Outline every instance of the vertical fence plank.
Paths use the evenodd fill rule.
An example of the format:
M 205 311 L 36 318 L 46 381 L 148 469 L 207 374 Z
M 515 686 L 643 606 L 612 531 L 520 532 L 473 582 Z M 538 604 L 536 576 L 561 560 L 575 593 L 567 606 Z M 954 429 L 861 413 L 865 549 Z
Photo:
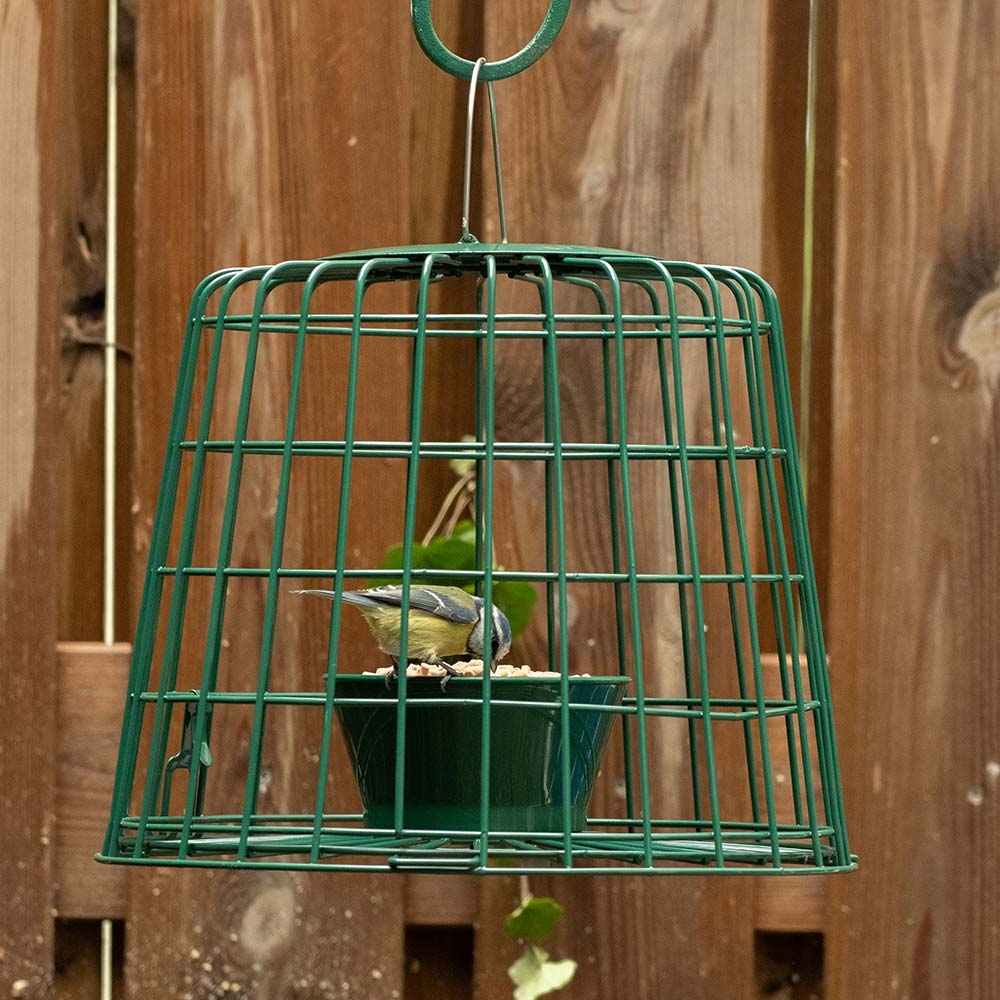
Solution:
M 0 732 L 5 736 L 0 761 L 0 813 L 3 831 L 0 874 L 5 904 L 0 912 L 0 989 L 6 996 L 51 996 L 53 968 L 52 867 L 55 759 L 56 598 L 50 571 L 56 555 L 55 537 L 57 485 L 55 461 L 59 318 L 63 306 L 61 273 L 63 184 L 58 132 L 66 112 L 62 15 L 56 2 L 0 5 L 0 92 L 11 96 L 0 106 L 0 127 L 4 136 L 0 157 L 0 417 L 4 432 L 0 453 L 0 679 Z
M 68 287 L 60 327 L 62 374 L 60 401 L 63 433 L 58 440 L 61 475 L 61 505 L 58 521 L 60 558 L 57 569 L 59 615 L 58 634 L 61 641 L 100 640 L 102 633 L 103 584 L 104 367 L 106 253 L 107 43 L 107 0 L 87 0 L 66 7 L 67 36 L 74 41 L 67 52 L 68 112 L 63 123 L 60 162 L 65 172 L 64 273 Z M 128 382 L 124 365 L 120 372 L 122 384 Z
M 138 148 L 136 311 L 138 535 L 144 559 L 188 298 L 200 277 L 219 266 L 306 258 L 353 248 L 405 242 L 409 229 L 410 25 L 403 9 L 391 16 L 379 5 L 355 5 L 339 13 L 317 0 L 298 0 L 287 4 L 231 1 L 139 7 L 137 28 Z M 402 880 L 368 875 L 310 876 L 262 872 L 174 872 L 136 872 L 132 878 L 127 975 L 130 996 L 206 996 L 237 988 L 254 998 L 400 995 L 403 973 Z M 399 511 L 384 510 L 375 484 L 358 472 L 354 480 L 372 496 L 368 520 L 357 535 L 368 564 L 377 564 L 386 545 L 398 541 Z M 261 365 L 253 398 L 261 414 L 287 397 L 287 372 Z M 280 744 L 287 756 L 276 759 L 273 795 L 292 759 L 304 753 L 303 734 L 285 712 Z M 234 627 L 235 670 L 255 671 L 258 646 Z M 329 526 L 329 506 L 309 512 L 316 524 L 289 524 L 289 537 L 302 546 L 317 525 Z M 249 542 L 266 563 L 271 536 L 264 530 Z M 342 407 L 341 373 L 332 373 L 329 397 Z M 243 782 L 245 775 L 215 774 L 213 780 Z M 397 351 L 384 359 L 387 365 L 402 364 Z M 358 418 L 371 422 L 381 418 L 373 409 Z
M 837 882 L 829 936 L 827 996 L 834 1000 L 863 997 L 992 997 L 1000 980 L 1000 687 L 997 652 L 1000 611 L 1000 399 L 998 395 L 1000 131 L 1000 9 L 989 0 L 955 4 L 893 0 L 878 7 L 846 0 L 839 9 L 839 132 L 833 494 L 834 526 L 830 642 L 852 846 L 862 858 L 859 875 Z
M 632 6 L 599 0 L 573 7 L 563 32 L 543 59 L 518 78 L 497 84 L 509 232 L 512 240 L 614 246 L 681 259 L 740 263 L 759 270 L 763 252 L 762 222 L 768 3 L 655 2 Z M 553 955 L 577 957 L 581 964 L 572 988 L 573 996 L 750 997 L 753 979 L 752 893 L 748 882 L 736 879 L 587 878 L 556 880 L 531 878 L 535 895 L 554 895 L 566 908 L 566 920 L 552 943 Z M 536 31 L 544 5 L 521 0 L 486 9 L 486 54 L 495 60 L 514 52 Z M 587 423 L 602 396 L 600 372 L 568 361 L 560 364 L 567 399 L 564 432 L 572 440 L 590 440 L 595 432 Z M 540 405 L 514 371 L 504 368 L 498 388 L 498 424 L 514 441 Z M 628 387 L 632 437 L 656 431 L 655 380 L 635 378 Z M 476 974 L 482 997 L 504 980 L 515 948 L 478 949 Z M 483 898 L 479 933 L 502 926 L 502 914 L 511 908 L 510 893 L 494 886 Z M 670 548 L 666 527 L 640 511 L 638 546 L 644 551 Z M 692 381 L 689 419 L 699 427 L 708 419 L 708 401 Z M 538 526 L 527 515 L 520 519 L 524 536 L 509 540 L 513 550 L 529 546 Z M 591 504 L 566 512 L 571 521 L 599 518 L 596 489 Z M 594 639 L 613 663 L 613 634 Z M 653 780 L 669 783 L 672 770 L 662 760 Z M 671 645 L 646 635 L 651 648 Z M 581 606 L 578 620 L 598 617 Z M 578 561 L 588 555 L 579 548 L 572 554 Z M 662 629 L 678 628 L 665 618 Z

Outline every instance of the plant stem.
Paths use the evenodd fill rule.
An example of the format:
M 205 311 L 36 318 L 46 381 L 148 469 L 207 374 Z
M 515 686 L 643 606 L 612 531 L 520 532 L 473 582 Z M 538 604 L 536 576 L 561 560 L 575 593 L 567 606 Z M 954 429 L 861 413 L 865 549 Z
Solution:
M 475 484 L 470 482 L 467 492 L 459 497 L 454 506 L 445 531 L 445 537 L 450 537 L 453 533 L 461 515 L 471 504 L 475 489 Z
M 475 472 L 471 471 L 462 476 L 448 493 L 437 514 L 434 521 L 422 540 L 422 545 L 427 546 L 435 536 L 443 523 L 452 504 L 459 498 L 461 493 L 475 477 Z M 457 521 L 457 516 L 452 523 L 452 531 Z M 462 498 L 463 504 L 468 502 L 467 498 Z

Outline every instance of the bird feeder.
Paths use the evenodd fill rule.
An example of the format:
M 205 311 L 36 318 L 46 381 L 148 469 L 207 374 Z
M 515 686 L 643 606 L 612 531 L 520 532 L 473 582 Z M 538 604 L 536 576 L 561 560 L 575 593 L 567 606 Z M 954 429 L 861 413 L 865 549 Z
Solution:
M 837 872 L 854 867 L 846 836 L 827 673 L 778 305 L 772 289 L 750 270 L 674 261 L 619 249 L 507 243 L 499 172 L 501 243 L 479 243 L 468 231 L 470 127 L 462 238 L 454 244 L 394 247 L 215 272 L 197 286 L 189 312 L 137 630 L 108 833 L 98 860 L 115 863 L 288 869 L 524 872 Z M 536 672 L 506 676 L 486 653 L 482 675 L 440 680 L 400 671 L 396 680 L 371 672 L 384 663 L 343 591 L 392 582 L 465 586 L 491 604 L 511 582 L 532 587 L 538 604 L 510 655 Z M 438 41 L 426 1 L 413 0 L 416 36 L 437 65 L 471 82 L 469 120 L 478 83 L 486 82 L 497 151 L 492 81 L 522 70 L 548 48 L 566 18 L 569 0 L 554 0 L 538 34 L 518 55 L 499 63 L 459 60 Z M 455 569 L 428 565 L 419 538 L 448 481 L 450 461 L 475 472 L 468 523 L 475 563 Z M 467 424 L 443 427 L 427 417 L 445 365 L 469 399 Z M 293 593 L 307 587 L 333 590 L 332 603 Z M 383 557 L 398 542 L 396 565 Z

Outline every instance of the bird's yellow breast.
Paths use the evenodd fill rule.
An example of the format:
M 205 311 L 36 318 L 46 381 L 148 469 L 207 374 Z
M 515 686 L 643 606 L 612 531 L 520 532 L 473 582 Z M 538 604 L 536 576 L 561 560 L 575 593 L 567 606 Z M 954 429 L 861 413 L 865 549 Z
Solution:
M 469 623 L 455 623 L 416 609 L 410 609 L 406 659 L 432 659 L 465 653 L 473 626 Z M 398 608 L 384 607 L 372 608 L 362 606 L 361 610 L 382 650 L 393 656 L 400 656 L 401 613 Z

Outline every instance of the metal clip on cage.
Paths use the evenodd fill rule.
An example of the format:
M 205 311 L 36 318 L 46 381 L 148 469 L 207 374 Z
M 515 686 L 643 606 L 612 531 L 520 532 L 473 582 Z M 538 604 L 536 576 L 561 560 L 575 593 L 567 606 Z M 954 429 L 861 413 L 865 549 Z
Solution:
M 469 153 L 462 241 L 444 245 L 398 247 L 216 272 L 196 288 L 188 319 L 134 652 L 110 822 L 100 861 L 335 870 L 646 872 L 836 872 L 854 867 L 845 831 L 827 673 L 777 300 L 768 284 L 751 272 L 585 246 L 480 244 L 468 232 Z M 539 603 L 514 652 L 548 676 L 493 676 L 488 648 L 482 677 L 458 676 L 447 685 L 402 671 L 396 682 L 364 672 L 380 664 L 370 638 L 342 593 L 392 580 L 466 585 L 490 603 L 509 580 L 531 583 Z M 473 463 L 475 566 L 443 571 L 418 558 L 418 515 L 436 507 L 453 459 Z M 536 38 L 511 60 L 471 63 L 447 53 L 434 31 L 427 0 L 412 0 L 415 34 L 435 63 L 461 77 L 478 83 L 517 73 L 547 49 L 566 17 L 569 0 L 555 0 Z M 474 396 L 467 425 L 425 435 L 428 386 L 444 352 L 465 359 Z M 497 419 L 498 390 L 517 399 L 517 421 Z M 298 587 L 331 587 L 332 605 L 293 594 Z M 385 568 L 381 555 L 402 536 L 401 567 Z

